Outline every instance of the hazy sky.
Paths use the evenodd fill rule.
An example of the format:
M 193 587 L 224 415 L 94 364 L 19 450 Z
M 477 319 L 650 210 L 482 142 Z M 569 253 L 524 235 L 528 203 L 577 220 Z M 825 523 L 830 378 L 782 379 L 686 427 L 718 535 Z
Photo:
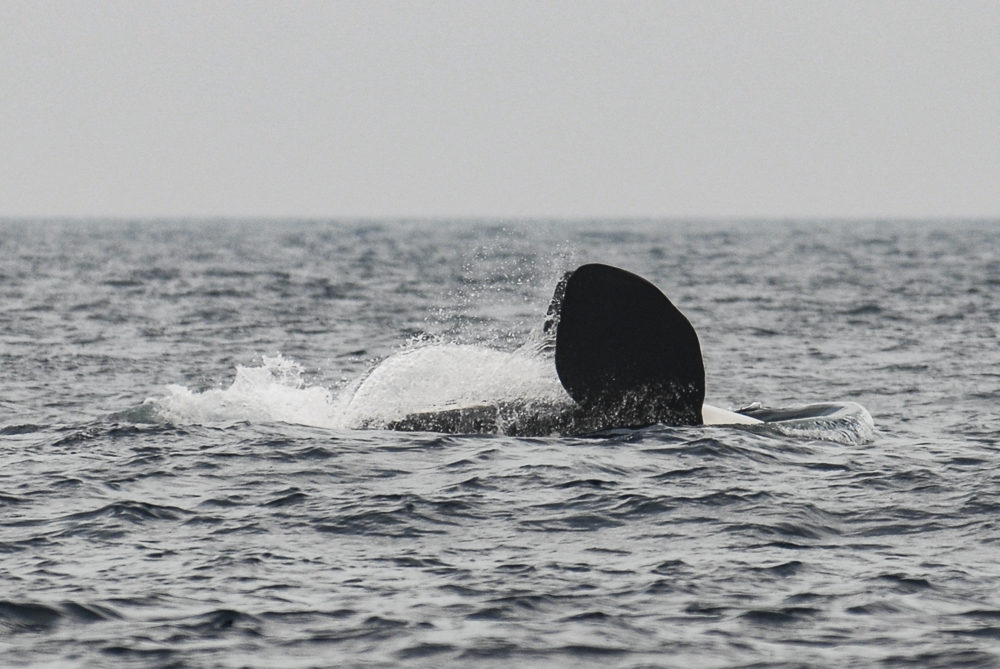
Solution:
M 521 2 L 377 2 L 60 1 L 0 0 L 0 216 L 538 216 L 907 217 L 1000 216 L 1000 1 L 847 1 Z

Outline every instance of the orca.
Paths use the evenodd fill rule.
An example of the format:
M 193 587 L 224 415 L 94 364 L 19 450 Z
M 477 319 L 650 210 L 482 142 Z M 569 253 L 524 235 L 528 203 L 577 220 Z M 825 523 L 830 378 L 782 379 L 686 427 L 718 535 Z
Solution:
M 597 263 L 584 265 L 566 273 L 558 283 L 544 321 L 543 333 L 553 351 L 558 380 L 575 403 L 574 408 L 503 403 L 410 414 L 385 426 L 392 430 L 458 433 L 482 433 L 497 432 L 517 436 L 590 433 L 611 429 L 632 429 L 653 425 L 684 426 L 761 423 L 761 419 L 704 404 L 705 375 L 698 335 L 689 321 L 654 284 L 637 275 L 616 267 Z

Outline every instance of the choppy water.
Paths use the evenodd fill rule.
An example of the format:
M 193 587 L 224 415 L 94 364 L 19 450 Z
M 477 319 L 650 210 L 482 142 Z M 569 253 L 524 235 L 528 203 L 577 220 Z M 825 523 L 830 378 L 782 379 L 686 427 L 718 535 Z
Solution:
M 852 666 L 995 666 L 1000 664 L 1000 459 L 997 405 L 1000 398 L 1000 223 L 595 222 L 514 224 L 475 222 L 7 222 L 0 228 L 0 665 L 80 667 L 561 666 L 637 667 Z M 559 399 L 560 387 L 543 359 L 515 352 L 535 334 L 560 271 L 591 260 L 620 266 L 648 277 L 665 291 L 699 331 L 707 370 L 707 402 L 722 406 L 858 401 L 874 417 L 875 435 L 814 431 L 790 435 L 733 428 L 650 428 L 595 437 L 464 436 L 357 429 L 415 409 L 488 397 Z M 373 363 L 401 351 L 389 383 L 357 390 Z M 406 360 L 438 355 L 415 375 Z

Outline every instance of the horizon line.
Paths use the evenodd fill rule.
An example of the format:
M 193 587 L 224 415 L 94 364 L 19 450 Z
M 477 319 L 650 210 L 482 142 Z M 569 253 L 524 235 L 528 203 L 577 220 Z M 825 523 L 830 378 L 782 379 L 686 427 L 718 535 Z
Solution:
M 488 223 L 528 223 L 537 222 L 560 223 L 609 222 L 659 222 L 682 223 L 707 222 L 747 223 L 762 222 L 775 223 L 869 223 L 1000 222 L 1000 214 L 990 215 L 957 215 L 909 216 L 905 215 L 839 216 L 801 216 L 779 215 L 772 216 L 750 215 L 743 216 L 677 215 L 649 216 L 622 215 L 562 216 L 540 215 L 535 216 L 475 215 L 238 215 L 29 215 L 0 215 L 0 222 L 8 223 L 21 222 L 65 222 L 152 223 L 207 222 L 334 222 L 455 223 L 467 222 Z

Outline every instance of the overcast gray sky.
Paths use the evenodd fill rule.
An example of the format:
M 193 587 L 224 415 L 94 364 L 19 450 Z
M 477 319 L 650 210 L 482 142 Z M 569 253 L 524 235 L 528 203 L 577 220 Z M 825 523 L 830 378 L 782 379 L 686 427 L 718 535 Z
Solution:
M 833 1 L 487 2 L 345 2 L 65 1 L 0 0 L 0 216 L 417 216 L 1000 217 L 1000 1 Z

